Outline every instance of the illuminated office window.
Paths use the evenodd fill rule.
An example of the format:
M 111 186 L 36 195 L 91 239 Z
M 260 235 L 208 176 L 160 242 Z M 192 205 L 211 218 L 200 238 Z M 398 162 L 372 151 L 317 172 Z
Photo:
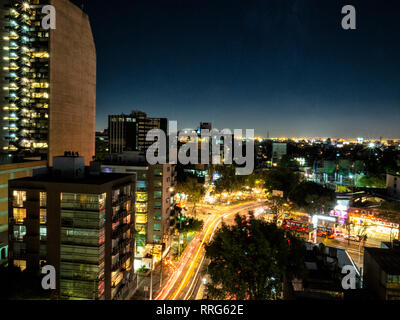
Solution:
M 26 202 L 26 191 L 20 191 L 14 190 L 13 193 L 13 205 L 14 207 L 18 207 L 22 208 L 24 205 L 25 200 Z

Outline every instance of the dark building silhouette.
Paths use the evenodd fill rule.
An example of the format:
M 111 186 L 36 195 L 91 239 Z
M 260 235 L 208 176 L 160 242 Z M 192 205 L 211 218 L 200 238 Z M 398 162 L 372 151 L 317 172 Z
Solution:
M 125 151 L 140 151 L 144 152 L 155 142 L 147 142 L 146 137 L 149 131 L 153 129 L 162 129 L 167 135 L 167 128 L 168 124 L 166 118 L 148 118 L 145 112 L 138 111 L 132 111 L 131 115 L 120 114 L 122 115 L 110 115 L 109 118 L 108 130 L 109 136 L 109 153 L 121 153 Z

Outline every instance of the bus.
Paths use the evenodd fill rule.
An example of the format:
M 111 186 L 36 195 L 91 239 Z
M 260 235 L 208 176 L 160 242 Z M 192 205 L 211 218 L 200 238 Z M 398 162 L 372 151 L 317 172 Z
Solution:
M 293 231 L 291 232 L 308 233 L 309 231 L 309 224 L 300 221 L 296 221 L 292 219 L 285 219 L 282 224 L 282 228 L 288 230 Z M 334 229 L 329 227 L 323 226 L 318 226 L 317 231 L 317 236 L 326 238 L 331 239 L 335 238 L 335 234 Z

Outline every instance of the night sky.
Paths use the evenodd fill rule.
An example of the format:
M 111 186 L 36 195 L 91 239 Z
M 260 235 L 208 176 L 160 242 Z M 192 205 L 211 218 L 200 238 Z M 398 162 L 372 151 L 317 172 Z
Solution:
M 218 128 L 255 128 L 257 135 L 266 136 L 269 129 L 270 136 L 377 137 L 400 138 L 400 1 L 370 0 L 259 0 L 226 1 L 222 0 L 115 0 L 111 1 L 77 0 L 89 14 L 97 48 L 98 70 L 97 95 L 97 130 L 107 128 L 107 114 L 127 113 L 137 108 L 154 117 L 164 117 L 178 121 L 178 128 L 198 127 L 200 121 L 211 122 Z M 357 30 L 344 31 L 341 27 L 341 8 L 349 3 L 357 8 Z

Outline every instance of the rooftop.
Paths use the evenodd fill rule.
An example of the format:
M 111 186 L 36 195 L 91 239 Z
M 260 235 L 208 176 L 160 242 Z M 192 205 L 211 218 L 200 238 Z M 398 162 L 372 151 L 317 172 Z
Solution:
M 81 178 L 75 178 L 69 177 L 50 174 L 39 174 L 32 177 L 29 177 L 12 180 L 12 182 L 46 182 L 50 183 L 81 184 L 97 185 L 101 185 L 126 177 L 131 176 L 131 174 L 107 173 L 102 173 L 98 175 L 94 175 L 86 174 Z
M 366 247 L 365 249 L 370 255 L 377 263 L 383 271 L 384 270 L 387 274 L 394 275 L 400 275 L 400 249 L 392 249 L 376 248 Z

